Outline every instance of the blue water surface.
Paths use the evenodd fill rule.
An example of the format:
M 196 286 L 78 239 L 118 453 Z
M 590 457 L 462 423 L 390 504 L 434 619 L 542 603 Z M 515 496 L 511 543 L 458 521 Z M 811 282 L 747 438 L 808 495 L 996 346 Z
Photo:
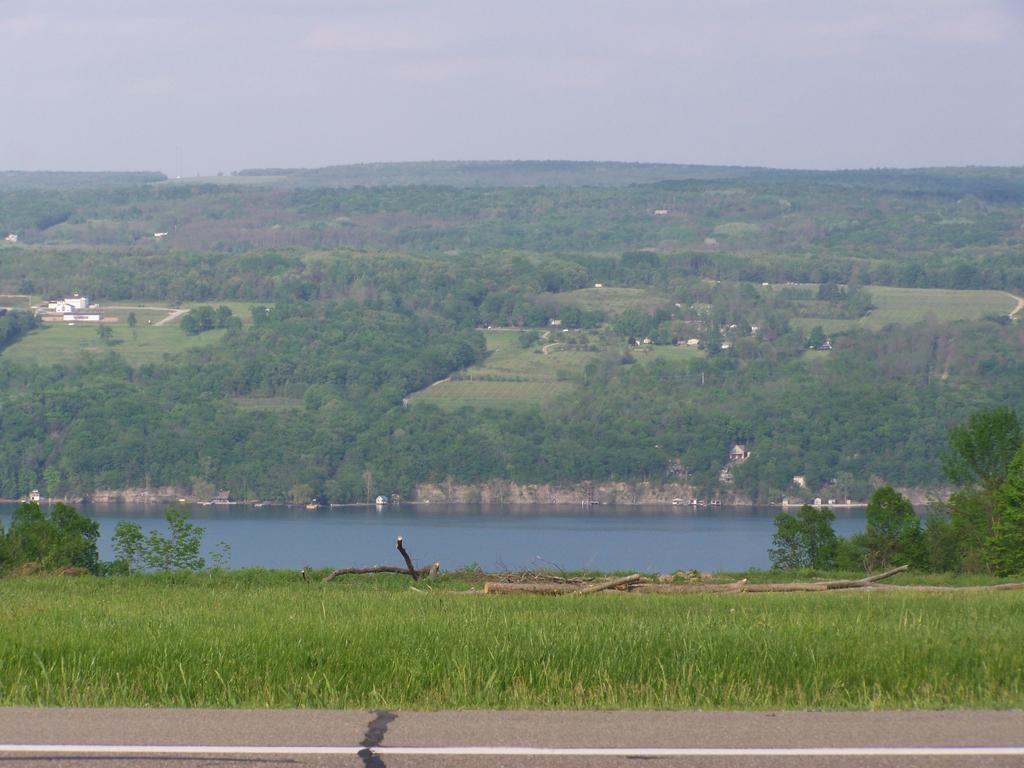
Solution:
M 544 505 L 493 506 L 489 505 L 405 504 L 393 508 L 351 507 L 311 510 L 284 507 L 190 506 L 191 521 L 205 529 L 204 544 L 208 552 L 221 540 L 230 546 L 230 567 L 258 566 L 276 568 L 368 566 L 378 564 L 402 565 L 402 559 L 395 549 L 395 538 L 401 535 L 418 566 L 439 560 L 445 571 L 474 563 L 486 570 L 548 568 L 668 572 L 679 570 L 727 571 L 769 567 L 768 551 L 774 531 L 773 519 L 780 508 L 636 506 L 582 508 Z M 101 523 L 100 558 L 113 559 L 110 539 L 118 520 L 133 519 L 145 529 L 166 530 L 162 505 L 81 505 L 78 510 Z M 836 510 L 835 530 L 843 536 L 864 530 L 864 509 Z M 7 526 L 14 505 L 1 505 L 0 517 Z

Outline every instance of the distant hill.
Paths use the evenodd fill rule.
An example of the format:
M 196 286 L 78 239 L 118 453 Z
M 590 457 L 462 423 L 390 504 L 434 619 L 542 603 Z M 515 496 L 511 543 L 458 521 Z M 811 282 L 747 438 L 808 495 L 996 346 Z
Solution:
M 263 177 L 267 180 L 291 186 L 381 186 L 438 185 L 464 187 L 600 186 L 618 186 L 678 180 L 719 180 L 743 178 L 762 169 L 736 167 L 647 163 L 564 161 L 478 161 L 456 162 L 421 162 L 376 163 L 332 166 L 314 169 L 251 169 L 240 171 L 238 176 Z
M 163 181 L 167 179 L 164 173 L 144 171 L 136 172 L 78 172 L 56 171 L 0 171 L 0 189 L 90 189 L 142 184 Z
M 659 184 L 669 187 L 706 182 L 806 183 L 829 184 L 870 189 L 961 197 L 968 194 L 991 200 L 1024 200 L 1024 168 L 967 167 L 963 168 L 881 169 L 827 171 L 778 169 L 758 167 L 612 162 L 562 161 L 488 161 L 446 162 L 439 161 L 354 164 L 311 169 L 293 168 L 264 168 L 243 170 L 221 181 L 230 183 L 231 178 L 245 177 L 245 182 L 297 187 L 411 186 L 423 185 L 463 187 L 606 187 Z

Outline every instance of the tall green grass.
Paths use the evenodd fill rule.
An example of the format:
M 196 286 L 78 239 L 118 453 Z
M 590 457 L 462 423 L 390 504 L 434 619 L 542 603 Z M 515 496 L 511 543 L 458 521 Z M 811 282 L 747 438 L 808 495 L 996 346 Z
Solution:
M 891 593 L 855 594 L 667 595 L 600 594 L 581 597 L 504 596 L 409 590 L 404 577 L 371 577 L 330 584 L 291 582 L 244 573 L 226 577 L 34 578 L 0 579 L 0 704 L 62 706 L 299 707 L 366 708 L 916 708 L 1024 706 L 1024 594 L 1012 592 L 957 594 Z

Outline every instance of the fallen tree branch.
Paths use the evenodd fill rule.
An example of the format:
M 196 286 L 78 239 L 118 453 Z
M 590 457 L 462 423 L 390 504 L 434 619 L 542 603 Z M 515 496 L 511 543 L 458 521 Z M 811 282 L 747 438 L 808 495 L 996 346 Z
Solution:
M 620 587 L 633 585 L 641 582 L 642 578 L 638 573 L 586 586 L 564 582 L 509 583 L 487 581 L 484 585 L 484 593 L 521 593 L 566 595 L 570 594 L 574 595 L 589 594 Z
M 878 574 L 870 575 L 860 579 L 854 580 L 838 580 L 825 582 L 827 589 L 834 589 L 857 588 L 867 586 L 909 570 L 910 565 L 903 565 Z
M 859 579 L 812 582 L 795 582 L 750 584 L 746 578 L 729 584 L 652 584 L 638 574 L 602 582 L 583 587 L 562 582 L 515 583 L 485 582 L 484 593 L 504 593 L 519 592 L 535 594 L 585 594 L 623 587 L 632 592 L 647 593 L 707 593 L 820 592 L 844 589 L 855 589 L 875 586 L 877 582 L 908 570 L 910 566 L 900 566 L 890 570 Z
M 654 584 L 644 583 L 635 585 L 630 591 L 640 593 L 738 593 L 743 591 L 748 583 L 745 578 L 736 582 L 725 584 L 674 584 L 668 583 Z
M 405 575 L 409 574 L 408 568 L 395 566 L 370 566 L 372 567 L 354 568 L 347 568 L 335 569 L 322 580 L 325 582 L 329 582 L 341 575 L 356 574 L 393 573 Z M 425 568 L 417 570 L 418 578 L 425 578 L 434 576 L 439 572 L 440 566 L 438 561 Z
M 419 576 L 414 566 L 410 556 L 404 548 L 402 536 L 398 536 L 396 540 L 396 548 L 402 556 L 406 564 L 408 572 L 414 581 L 418 580 Z
M 879 581 L 909 570 L 909 566 L 904 565 L 879 574 L 870 575 L 860 579 L 813 582 L 772 583 L 766 584 L 748 584 L 743 591 L 750 592 L 779 592 L 802 591 L 823 591 L 843 589 L 856 589 L 870 586 Z
M 961 592 L 994 591 L 1013 590 L 1024 589 L 1024 583 L 1020 582 L 989 585 L 953 586 L 929 585 L 878 585 L 875 589 L 882 591 L 909 591 L 932 592 Z
M 563 583 L 545 582 L 525 583 L 503 582 L 492 582 L 488 581 L 484 583 L 483 592 L 487 594 L 500 593 L 515 593 L 548 594 L 554 595 L 571 593 L 577 591 L 576 587 Z
M 636 573 L 625 577 L 614 579 L 578 589 L 570 593 L 578 595 L 590 594 L 606 590 L 615 589 L 619 587 L 639 583 L 642 579 L 641 575 Z

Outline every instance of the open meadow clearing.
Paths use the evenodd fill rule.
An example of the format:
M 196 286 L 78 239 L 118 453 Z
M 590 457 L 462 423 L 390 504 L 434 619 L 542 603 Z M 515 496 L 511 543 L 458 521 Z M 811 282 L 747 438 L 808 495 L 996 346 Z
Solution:
M 413 395 L 412 399 L 432 402 L 444 408 L 475 407 L 522 408 L 547 402 L 574 389 L 586 364 L 599 354 L 568 345 L 559 331 L 553 331 L 527 348 L 520 346 L 520 330 L 491 330 L 483 331 L 487 343 L 488 357 L 482 364 L 468 368 L 455 379 L 440 382 Z
M 193 336 L 186 335 L 175 323 L 162 326 L 145 324 L 141 321 L 134 331 L 124 323 L 103 324 L 113 332 L 109 344 L 97 336 L 97 323 L 69 325 L 62 323 L 47 324 L 31 332 L 23 340 L 0 352 L 0 359 L 12 362 L 34 363 L 48 365 L 73 362 L 81 355 L 105 355 L 116 351 L 130 366 L 162 362 L 165 356 L 179 353 L 191 348 L 206 346 L 216 343 L 225 334 L 224 330 L 214 330 Z
M 213 345 L 225 335 L 224 329 L 215 329 L 194 335 L 185 334 L 180 327 L 181 318 L 193 307 L 212 305 L 194 302 L 179 306 L 163 306 L 156 302 L 110 302 L 97 306 L 105 318 L 115 318 L 114 322 L 82 322 L 71 324 L 60 322 L 47 322 L 1 353 L 3 360 L 50 365 L 70 362 L 82 355 L 104 355 L 114 351 L 132 366 L 163 362 L 165 356 L 177 354 L 189 349 Z M 254 302 L 229 302 L 214 302 L 212 306 L 227 305 L 245 326 L 251 324 L 251 307 L 256 306 Z M 112 334 L 108 342 L 101 339 L 96 332 L 99 327 L 110 328 Z M 126 320 L 130 313 L 135 315 L 137 324 L 133 330 Z
M 891 324 L 909 324 L 922 321 L 931 316 L 938 322 L 953 322 L 959 320 L 977 320 L 989 315 L 1005 315 L 1013 311 L 1017 303 L 1011 295 L 1001 291 L 905 288 L 884 286 L 866 286 L 866 290 L 871 294 L 875 307 L 867 316 L 859 319 L 838 319 L 805 317 L 792 320 L 793 326 L 807 330 L 819 325 L 828 333 L 856 327 L 861 327 L 877 331 Z
M 32 304 L 32 297 L 27 294 L 0 294 L 0 306 L 18 310 L 29 310 Z
M 468 593 L 458 573 L 423 583 L 413 592 L 404 576 L 344 577 L 333 583 L 300 582 L 296 573 L 245 572 L 108 578 L 26 577 L 0 579 L 0 704 L 7 706 L 120 706 L 406 708 L 737 709 L 1014 708 L 1024 706 L 1024 670 L 1019 639 L 1024 635 L 1024 591 L 942 594 L 911 592 L 712 595 L 605 594 L 557 597 Z
M 704 356 L 704 352 L 696 347 L 665 345 L 645 345 L 640 347 L 634 347 L 629 350 L 636 362 L 642 363 L 663 360 L 670 362 L 677 362 L 698 359 Z
M 666 297 L 644 288 L 610 287 L 580 289 L 558 293 L 541 294 L 542 298 L 549 299 L 561 305 L 572 305 L 588 311 L 603 311 L 615 316 L 630 308 L 652 311 L 669 303 Z

